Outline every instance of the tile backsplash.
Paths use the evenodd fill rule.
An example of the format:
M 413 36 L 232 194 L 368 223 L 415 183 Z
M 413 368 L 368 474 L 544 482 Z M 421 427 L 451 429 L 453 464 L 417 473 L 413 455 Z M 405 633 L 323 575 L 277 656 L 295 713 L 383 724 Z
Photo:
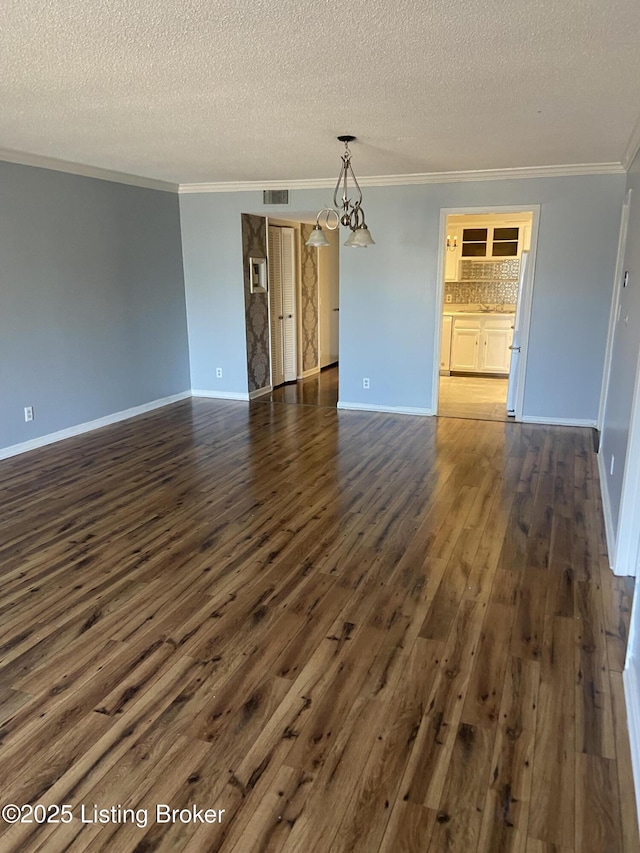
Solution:
M 450 297 L 449 301 L 455 303 L 514 304 L 517 300 L 518 292 L 518 279 L 520 267 L 520 259 L 509 259 L 501 261 L 484 261 L 464 260 L 460 261 L 460 281 L 445 281 L 445 298 Z
M 520 268 L 520 259 L 511 258 L 499 261 L 482 261 L 466 259 L 461 260 L 460 265 L 460 275 L 459 277 L 461 281 L 491 281 L 518 280 Z
M 479 282 L 462 281 L 458 282 L 445 282 L 445 296 L 452 297 L 448 301 L 455 303 L 474 303 L 499 304 L 516 303 L 518 292 L 518 283 L 495 281 Z

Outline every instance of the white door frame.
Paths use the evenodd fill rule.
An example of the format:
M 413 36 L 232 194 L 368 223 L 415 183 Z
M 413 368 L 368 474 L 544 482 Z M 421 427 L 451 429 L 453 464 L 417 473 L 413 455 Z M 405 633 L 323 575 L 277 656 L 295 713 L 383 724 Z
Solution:
M 463 214 L 532 213 L 532 222 L 529 263 L 531 268 L 529 278 L 530 285 L 527 292 L 518 297 L 523 299 L 522 308 L 522 335 L 520 357 L 518 361 L 518 380 L 515 407 L 515 421 L 521 421 L 525 387 L 533 289 L 535 277 L 535 270 L 540 213 L 541 208 L 540 204 L 522 204 L 520 205 L 442 208 L 440 212 L 439 244 L 437 271 L 436 304 L 437 309 L 433 361 L 432 397 L 431 410 L 435 416 L 438 411 L 440 350 L 444 294 L 444 271 L 446 244 L 446 220 L 449 215 Z
M 637 576 L 640 558 L 640 352 L 639 350 L 636 372 L 629 432 L 626 454 L 614 558 L 612 559 L 614 574 Z
M 618 308 L 620 297 L 624 266 L 630 205 L 632 190 L 628 189 L 622 208 L 616 263 L 614 277 L 614 282 L 606 348 L 598 416 L 597 428 L 600 432 L 603 426 L 608 396 L 611 365 Z

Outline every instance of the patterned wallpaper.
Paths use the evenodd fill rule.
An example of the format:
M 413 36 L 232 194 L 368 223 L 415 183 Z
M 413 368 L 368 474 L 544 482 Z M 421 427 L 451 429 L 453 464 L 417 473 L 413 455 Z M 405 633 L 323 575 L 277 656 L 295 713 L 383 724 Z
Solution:
M 317 249 L 304 245 L 312 232 L 312 226 L 303 224 L 301 228 L 301 319 L 302 370 L 306 371 L 318 367 L 319 357 L 318 330 L 319 307 L 318 302 L 318 274 Z
M 270 385 L 269 325 L 268 304 L 268 293 L 251 293 L 250 284 L 249 257 L 267 257 L 267 243 L 266 218 L 254 215 L 242 214 L 242 235 L 245 311 L 248 384 L 250 392 Z

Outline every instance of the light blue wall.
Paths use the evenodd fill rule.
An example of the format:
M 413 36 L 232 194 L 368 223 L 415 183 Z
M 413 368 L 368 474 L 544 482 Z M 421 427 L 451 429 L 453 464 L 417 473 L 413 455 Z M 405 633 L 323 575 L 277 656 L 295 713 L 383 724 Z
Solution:
M 193 390 L 244 394 L 248 393 L 241 214 L 257 207 L 261 198 L 261 193 L 182 194 L 180 201 L 183 252 L 191 370 L 191 386 Z M 222 368 L 222 378 L 217 380 L 215 370 Z
M 607 474 L 607 483 L 613 526 L 617 530 L 627 450 L 634 386 L 640 343 L 640 155 L 638 153 L 628 175 L 628 187 L 632 190 L 624 267 L 629 273 L 629 285 L 620 292 L 620 319 L 615 325 L 608 396 L 602 432 L 601 451 L 604 457 Z M 613 476 L 610 472 L 611 455 L 616 456 Z
M 242 279 L 241 212 L 280 215 L 281 208 L 263 208 L 260 192 L 195 194 L 181 196 L 0 162 L 0 449 L 192 388 L 246 394 L 247 386 Z M 341 401 L 388 406 L 430 408 L 434 337 L 439 308 L 435 303 L 440 208 L 541 204 L 541 215 L 524 415 L 551 419 L 596 419 L 619 220 L 626 176 L 594 176 L 365 188 L 367 218 L 378 245 L 364 251 L 341 249 Z M 287 212 L 318 209 L 328 203 L 331 190 L 295 190 Z M 614 392 L 607 439 L 624 445 L 624 388 L 617 405 Z M 23 406 L 34 405 L 36 421 L 24 424 Z M 371 391 L 362 390 L 362 376 L 370 377 Z M 223 379 L 216 379 L 215 367 L 223 368 Z
M 171 194 L 41 169 L 0 162 L 0 449 L 150 402 L 190 388 L 178 198 Z M 25 424 L 23 410 L 28 404 L 34 407 L 35 421 Z
M 439 313 L 436 298 L 439 220 L 441 208 L 541 204 L 541 214 L 524 414 L 533 417 L 595 421 L 597 415 L 621 206 L 626 176 L 615 175 L 365 188 L 365 212 L 377 246 L 364 250 L 341 249 L 340 328 L 340 399 L 344 402 L 428 409 L 431 404 L 435 327 Z M 181 209 L 193 388 L 246 393 L 240 213 L 279 214 L 261 205 L 261 192 L 183 195 Z M 314 210 L 326 205 L 332 192 L 328 190 L 292 191 L 290 211 Z M 224 366 L 224 380 L 215 380 L 215 366 Z M 362 377 L 370 377 L 371 390 L 362 390 Z
M 524 412 L 525 416 L 583 420 L 596 419 L 609 314 L 618 226 L 624 185 L 623 175 L 445 184 L 425 186 L 366 189 L 367 218 L 377 243 L 371 250 L 342 252 L 341 325 L 341 399 L 363 403 L 372 398 L 362 388 L 361 376 L 370 376 L 376 402 L 392 405 L 430 407 L 432 389 L 433 339 L 438 308 L 435 303 L 439 218 L 441 208 L 496 206 L 541 204 L 541 210 Z

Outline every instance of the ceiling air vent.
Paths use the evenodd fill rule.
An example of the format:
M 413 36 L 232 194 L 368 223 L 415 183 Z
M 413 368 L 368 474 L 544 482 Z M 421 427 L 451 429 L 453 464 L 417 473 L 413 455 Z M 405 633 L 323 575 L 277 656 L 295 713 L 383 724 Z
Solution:
M 283 190 L 263 190 L 263 205 L 289 205 L 289 191 L 285 189 Z

